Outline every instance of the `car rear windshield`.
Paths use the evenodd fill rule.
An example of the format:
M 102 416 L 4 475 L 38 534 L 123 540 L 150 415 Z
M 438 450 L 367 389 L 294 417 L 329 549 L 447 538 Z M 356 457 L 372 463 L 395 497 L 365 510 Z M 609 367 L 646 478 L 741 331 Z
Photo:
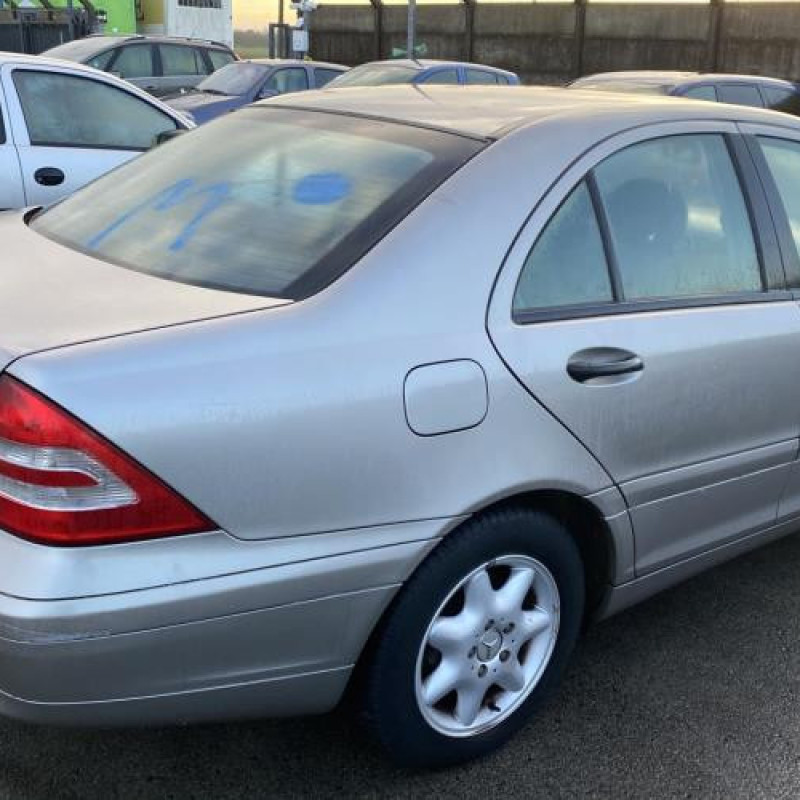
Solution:
M 573 88 L 615 92 L 642 94 L 665 95 L 669 94 L 672 87 L 668 85 L 648 82 L 638 82 L 631 80 L 622 80 L 616 81 L 608 80 L 610 81 L 586 82 L 582 82 L 578 81 L 572 84 Z
M 82 39 L 74 40 L 52 48 L 43 54 L 49 57 L 58 58 L 78 62 L 83 62 L 88 60 L 100 52 L 108 49 L 124 39 L 102 39 L 93 37 Z
M 336 88 L 373 86 L 410 83 L 420 71 L 414 68 L 397 65 L 369 65 L 361 67 L 357 67 L 336 78 L 329 86 Z
M 258 81 L 263 79 L 270 67 L 246 62 L 235 62 L 227 65 L 213 73 L 198 84 L 197 90 L 234 96 L 238 96 L 248 93 Z
M 32 220 L 31 228 L 55 241 L 118 265 L 178 282 L 231 291 L 293 299 L 308 297 L 340 276 L 452 172 L 483 147 L 485 143 L 453 134 L 353 116 L 263 106 L 247 109 L 177 138 L 102 178 Z

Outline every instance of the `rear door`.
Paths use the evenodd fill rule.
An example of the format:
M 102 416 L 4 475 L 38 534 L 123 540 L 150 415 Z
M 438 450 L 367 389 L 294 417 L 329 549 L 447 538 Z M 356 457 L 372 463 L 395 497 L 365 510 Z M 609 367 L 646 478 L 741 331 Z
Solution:
M 778 500 L 797 450 L 800 323 L 796 306 L 785 288 L 775 236 L 751 164 L 733 157 L 743 146 L 732 123 L 684 123 L 643 128 L 606 142 L 574 166 L 540 206 L 510 254 L 490 306 L 489 331 L 498 351 L 526 388 L 587 446 L 622 490 L 630 507 L 636 538 L 637 571 L 644 574 L 775 523 Z M 743 193 L 743 177 L 755 194 Z
M 175 120 L 143 98 L 100 78 L 65 70 L 6 64 L 2 67 L 3 83 L 9 92 L 8 101 L 14 123 L 14 135 L 27 205 L 48 205 L 71 193 L 85 184 L 150 147 L 158 133 L 178 128 Z
M 0 210 L 18 208 L 25 205 L 25 199 L 20 166 L 17 151 L 13 140 L 7 104 L 5 100 L 5 92 L 0 82 Z

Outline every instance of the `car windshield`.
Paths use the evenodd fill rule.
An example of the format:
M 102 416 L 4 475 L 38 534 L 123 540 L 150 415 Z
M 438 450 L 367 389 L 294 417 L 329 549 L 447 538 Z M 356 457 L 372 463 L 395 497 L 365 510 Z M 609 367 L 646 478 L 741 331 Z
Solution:
M 572 88 L 581 89 L 597 90 L 611 92 L 617 92 L 643 94 L 667 95 L 673 87 L 669 85 L 647 82 L 639 82 L 631 80 L 608 80 L 610 81 L 584 82 L 576 82 L 572 84 Z
M 104 39 L 89 37 L 68 42 L 50 49 L 43 54 L 49 57 L 58 58 L 78 62 L 83 62 L 88 60 L 97 54 L 110 48 L 122 40 L 110 39 Z
M 32 228 L 62 244 L 115 264 L 167 279 L 217 289 L 295 299 L 310 296 L 340 276 L 452 172 L 485 145 L 481 142 L 457 135 L 352 116 L 254 106 L 155 149 L 82 190 L 31 221 Z
M 328 87 L 337 88 L 410 83 L 419 70 L 401 65 L 365 65 L 350 70 L 329 83 Z
M 251 91 L 259 81 L 265 77 L 270 67 L 248 62 L 237 62 L 226 65 L 206 78 L 196 86 L 199 91 L 236 96 L 244 95 Z

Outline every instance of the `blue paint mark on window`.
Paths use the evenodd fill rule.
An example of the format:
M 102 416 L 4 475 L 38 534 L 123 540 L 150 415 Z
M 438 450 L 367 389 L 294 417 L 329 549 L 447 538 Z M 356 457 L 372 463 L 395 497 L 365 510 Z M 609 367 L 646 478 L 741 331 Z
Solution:
M 297 203 L 305 205 L 326 205 L 338 202 L 346 197 L 351 191 L 351 182 L 345 175 L 335 172 L 309 174 L 296 183 L 293 190 L 293 200 Z
M 231 187 L 229 182 L 220 182 L 196 188 L 194 179 L 188 178 L 180 180 L 124 213 L 92 237 L 87 243 L 88 250 L 97 250 L 106 238 L 144 211 L 167 211 L 186 203 L 202 199 L 202 204 L 197 212 L 183 227 L 168 248 L 171 252 L 180 251 L 188 244 L 204 220 L 228 199 Z

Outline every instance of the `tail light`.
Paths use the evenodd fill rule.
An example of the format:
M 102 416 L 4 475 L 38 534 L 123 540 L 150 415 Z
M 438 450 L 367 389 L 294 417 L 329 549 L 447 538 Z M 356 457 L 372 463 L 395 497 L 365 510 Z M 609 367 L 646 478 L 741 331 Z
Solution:
M 0 528 L 38 543 L 58 545 L 83 545 L 120 542 L 212 530 L 214 524 L 153 474 L 70 414 L 30 388 L 7 375 L 0 377 Z

